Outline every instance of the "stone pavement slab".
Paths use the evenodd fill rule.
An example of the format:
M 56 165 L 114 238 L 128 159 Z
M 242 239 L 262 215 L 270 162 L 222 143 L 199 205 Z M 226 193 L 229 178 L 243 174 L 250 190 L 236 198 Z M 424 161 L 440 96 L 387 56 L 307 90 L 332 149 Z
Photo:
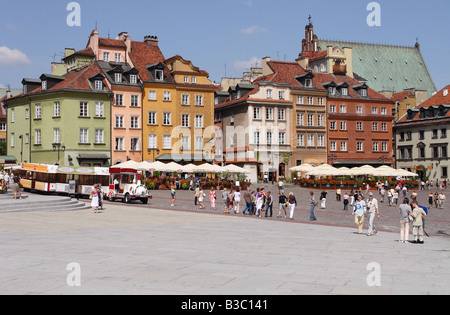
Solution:
M 444 237 L 428 237 L 424 245 L 396 243 L 397 234 L 382 231 L 373 237 L 355 234 L 354 228 L 254 219 L 244 217 L 155 209 L 118 204 L 108 204 L 107 210 L 100 214 L 92 214 L 90 210 L 57 212 L 0 213 L 0 294 L 84 294 L 221 295 L 378 294 L 450 294 L 449 238 Z M 71 271 L 66 270 L 69 263 L 77 263 L 80 267 L 80 287 L 69 287 L 66 280 Z M 372 262 L 380 267 L 375 275 L 367 268 Z M 379 286 L 368 286 L 374 279 L 379 281 Z

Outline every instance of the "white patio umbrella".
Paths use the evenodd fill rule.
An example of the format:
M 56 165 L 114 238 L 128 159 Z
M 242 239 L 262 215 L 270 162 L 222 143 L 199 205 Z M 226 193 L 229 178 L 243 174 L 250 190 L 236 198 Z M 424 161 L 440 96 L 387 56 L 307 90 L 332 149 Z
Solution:
M 237 174 L 242 173 L 248 173 L 250 172 L 245 169 L 232 164 L 231 164 L 224 167 L 223 166 L 224 171 Z
M 164 163 L 158 161 L 154 162 L 149 162 L 143 161 L 145 162 L 141 162 L 140 165 L 141 168 L 150 171 L 159 171 L 166 166 Z
M 307 175 L 322 176 L 334 176 L 341 175 L 338 173 L 340 173 L 338 169 L 330 165 L 326 164 L 322 164 L 314 169 L 314 170 L 307 172 Z
M 136 170 L 140 169 L 140 163 L 131 160 L 113 166 L 110 168 L 117 169 L 131 169 Z
M 171 163 L 165 164 L 165 167 L 162 167 L 162 171 L 167 172 L 182 172 L 183 170 L 183 166 L 174 162 L 169 162 Z
M 394 176 L 398 176 L 398 170 L 388 166 L 383 166 L 376 168 L 372 174 L 372 175 L 376 176 L 387 177 Z
M 364 165 L 364 166 L 352 168 L 349 172 L 350 175 L 372 175 L 375 170 L 375 168 L 369 165 Z
M 183 172 L 186 173 L 193 173 L 197 172 L 197 166 L 193 164 L 190 164 L 183 166 Z
M 415 177 L 419 176 L 418 174 L 401 169 L 396 170 L 398 171 L 398 175 L 396 176 L 405 177 Z
M 316 167 L 311 164 L 302 164 L 302 165 L 291 168 L 290 169 L 291 172 L 308 172 L 314 170 L 315 168 Z

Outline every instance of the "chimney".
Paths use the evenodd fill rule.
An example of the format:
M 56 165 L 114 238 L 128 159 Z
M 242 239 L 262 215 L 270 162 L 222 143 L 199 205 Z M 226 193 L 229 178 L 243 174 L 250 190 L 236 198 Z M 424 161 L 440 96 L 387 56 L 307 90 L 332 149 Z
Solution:
M 10 88 L 8 88 L 8 90 L 6 92 L 6 99 L 8 99 L 12 97 Z
M 269 57 L 265 57 L 263 58 L 262 59 L 262 68 L 263 76 L 267 76 L 268 75 L 273 74 L 273 72 L 268 65 L 268 64 L 271 60 L 271 58 Z
M 352 78 L 354 77 L 352 65 L 353 65 L 352 58 L 352 48 L 350 47 L 343 47 L 343 52 L 346 59 L 347 72 L 347 76 L 351 77 Z
M 144 42 L 148 44 L 150 46 L 158 46 L 158 41 L 159 41 L 157 36 L 151 36 L 149 35 L 144 37 Z

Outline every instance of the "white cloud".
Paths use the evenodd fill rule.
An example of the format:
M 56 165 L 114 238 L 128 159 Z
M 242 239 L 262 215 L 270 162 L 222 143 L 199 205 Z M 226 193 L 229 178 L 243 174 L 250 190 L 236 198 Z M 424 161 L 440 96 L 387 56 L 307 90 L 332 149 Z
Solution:
M 261 27 L 254 25 L 256 26 L 251 26 L 247 28 L 241 29 L 241 33 L 245 34 L 246 35 L 252 35 L 256 33 L 268 32 L 267 31 L 267 29 Z
M 258 57 L 252 57 L 250 60 L 246 61 L 235 61 L 234 63 L 234 67 L 237 69 L 241 70 L 245 70 L 249 69 L 253 67 L 261 67 L 262 62 L 261 61 Z
M 7 88 L 7 86 L 1 83 L 0 84 L 0 88 L 4 88 L 3 89 Z
M 5 46 L 1 46 L 0 49 L 0 66 L 10 66 L 27 65 L 31 64 L 31 60 L 24 53 L 17 49 L 15 49 L 11 50 L 11 49 Z

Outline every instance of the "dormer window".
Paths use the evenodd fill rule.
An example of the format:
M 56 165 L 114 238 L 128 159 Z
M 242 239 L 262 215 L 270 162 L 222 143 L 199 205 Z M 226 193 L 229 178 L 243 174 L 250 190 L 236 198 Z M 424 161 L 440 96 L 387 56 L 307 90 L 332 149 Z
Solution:
M 163 70 L 155 70 L 155 80 L 159 81 L 163 81 L 164 79 L 164 74 Z
M 267 89 L 266 93 L 267 99 L 272 99 L 272 90 L 271 89 Z
M 348 96 L 348 88 L 345 88 L 345 87 L 341 89 L 341 95 L 344 96 Z
M 294 78 L 305 88 L 313 88 L 313 80 L 314 76 L 311 71 L 302 75 L 298 75 Z
M 122 74 L 120 73 L 116 73 L 115 76 L 115 82 L 118 83 L 122 83 Z
M 305 79 L 305 87 L 310 88 L 312 88 L 313 87 L 312 80 L 313 79 Z
M 329 87 L 328 88 L 329 95 L 334 96 L 336 95 L 336 87 L 331 86 Z
M 47 90 L 47 81 L 42 81 L 42 90 Z
M 130 75 L 130 83 L 133 84 L 137 84 L 137 75 Z
M 367 89 L 361 89 L 360 91 L 360 95 L 363 97 L 367 97 L 368 95 Z
M 96 80 L 95 83 L 95 90 L 102 90 L 103 88 L 103 82 L 100 80 Z

